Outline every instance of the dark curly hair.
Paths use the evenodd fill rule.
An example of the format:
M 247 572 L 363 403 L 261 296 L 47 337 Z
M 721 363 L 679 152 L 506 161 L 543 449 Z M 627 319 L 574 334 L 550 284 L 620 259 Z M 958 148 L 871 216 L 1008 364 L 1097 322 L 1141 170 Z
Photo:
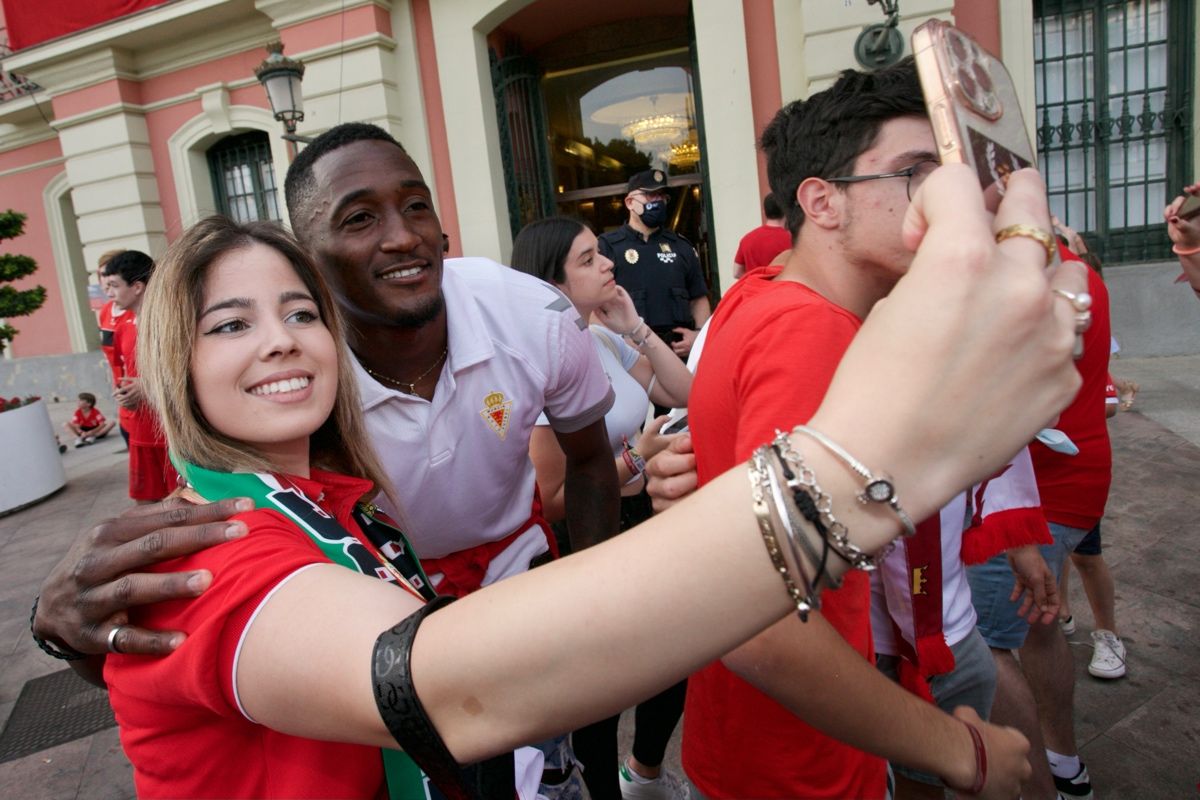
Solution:
M 796 201 L 795 192 L 800 183 L 811 177 L 832 177 L 850 171 L 859 156 L 872 147 L 882 125 L 891 119 L 907 116 L 924 116 L 926 112 L 914 63 L 911 57 L 876 72 L 843 71 L 833 86 L 804 100 L 797 100 L 783 107 L 763 131 L 759 145 L 767 156 L 768 178 L 774 196 L 786 213 L 788 230 L 795 239 L 804 220 L 804 213 Z

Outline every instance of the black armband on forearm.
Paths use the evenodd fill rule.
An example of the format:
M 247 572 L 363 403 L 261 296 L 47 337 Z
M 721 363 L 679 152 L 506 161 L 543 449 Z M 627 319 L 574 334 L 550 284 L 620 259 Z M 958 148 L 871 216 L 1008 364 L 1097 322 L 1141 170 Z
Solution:
M 455 598 L 441 595 L 379 636 L 374 646 L 372 662 L 372 680 L 377 708 L 386 727 L 402 750 L 422 769 L 436 787 L 450 800 L 487 800 L 491 798 L 511 798 L 516 797 L 513 756 L 509 753 L 470 765 L 460 765 L 449 751 L 420 702 L 412 681 L 411 664 L 412 645 L 418 628 L 428 615 L 452 602 Z

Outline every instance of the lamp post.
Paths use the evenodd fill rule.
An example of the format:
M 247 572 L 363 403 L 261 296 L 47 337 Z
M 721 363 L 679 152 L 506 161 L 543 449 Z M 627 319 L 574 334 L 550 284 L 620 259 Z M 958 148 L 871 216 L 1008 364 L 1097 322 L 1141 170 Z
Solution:
M 255 75 L 266 91 L 275 119 L 284 123 L 286 133 L 281 137 L 289 143 L 289 160 L 296 156 L 296 142 L 308 143 L 312 138 L 296 134 L 297 123 L 304 120 L 303 103 L 301 84 L 305 68 L 302 62 L 283 56 L 283 42 L 275 41 L 265 46 L 269 56 L 255 69 Z

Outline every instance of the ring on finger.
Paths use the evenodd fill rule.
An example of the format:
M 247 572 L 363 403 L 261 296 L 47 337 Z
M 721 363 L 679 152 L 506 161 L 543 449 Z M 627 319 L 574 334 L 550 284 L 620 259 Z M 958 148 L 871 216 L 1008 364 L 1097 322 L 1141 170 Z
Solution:
M 118 634 L 125 626 L 121 625 L 115 625 L 108 634 L 107 639 L 107 648 L 110 653 L 122 653 L 117 646 L 116 638 Z
M 1057 244 L 1053 236 L 1048 232 L 1036 226 L 1018 223 L 1006 227 L 995 233 L 995 240 L 998 244 L 1012 237 L 1023 237 L 1033 239 L 1043 246 L 1046 251 L 1046 267 L 1051 264 L 1057 252 Z
M 1093 302 L 1092 296 L 1086 291 L 1077 293 L 1073 293 L 1060 288 L 1054 288 L 1052 293 L 1065 299 L 1070 303 L 1075 311 L 1081 314 L 1087 312 L 1090 318 L 1090 312 Z

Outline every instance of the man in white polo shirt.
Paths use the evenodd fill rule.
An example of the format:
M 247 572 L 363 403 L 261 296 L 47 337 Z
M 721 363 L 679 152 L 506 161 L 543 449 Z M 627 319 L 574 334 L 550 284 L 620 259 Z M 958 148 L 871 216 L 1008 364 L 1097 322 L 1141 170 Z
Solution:
M 439 593 L 462 595 L 499 578 L 527 569 L 531 560 L 555 545 L 535 506 L 535 474 L 528 457 L 528 440 L 538 415 L 545 409 L 568 458 L 567 520 L 573 546 L 579 549 L 616 532 L 618 487 L 602 419 L 613 396 L 584 325 L 569 302 L 548 285 L 482 258 L 442 260 L 443 237 L 428 187 L 412 159 L 384 130 L 371 125 L 353 123 L 333 128 L 304 149 L 290 168 L 285 190 L 293 228 L 318 261 L 347 315 L 369 432 L 402 507 L 383 506 L 398 517 Z

